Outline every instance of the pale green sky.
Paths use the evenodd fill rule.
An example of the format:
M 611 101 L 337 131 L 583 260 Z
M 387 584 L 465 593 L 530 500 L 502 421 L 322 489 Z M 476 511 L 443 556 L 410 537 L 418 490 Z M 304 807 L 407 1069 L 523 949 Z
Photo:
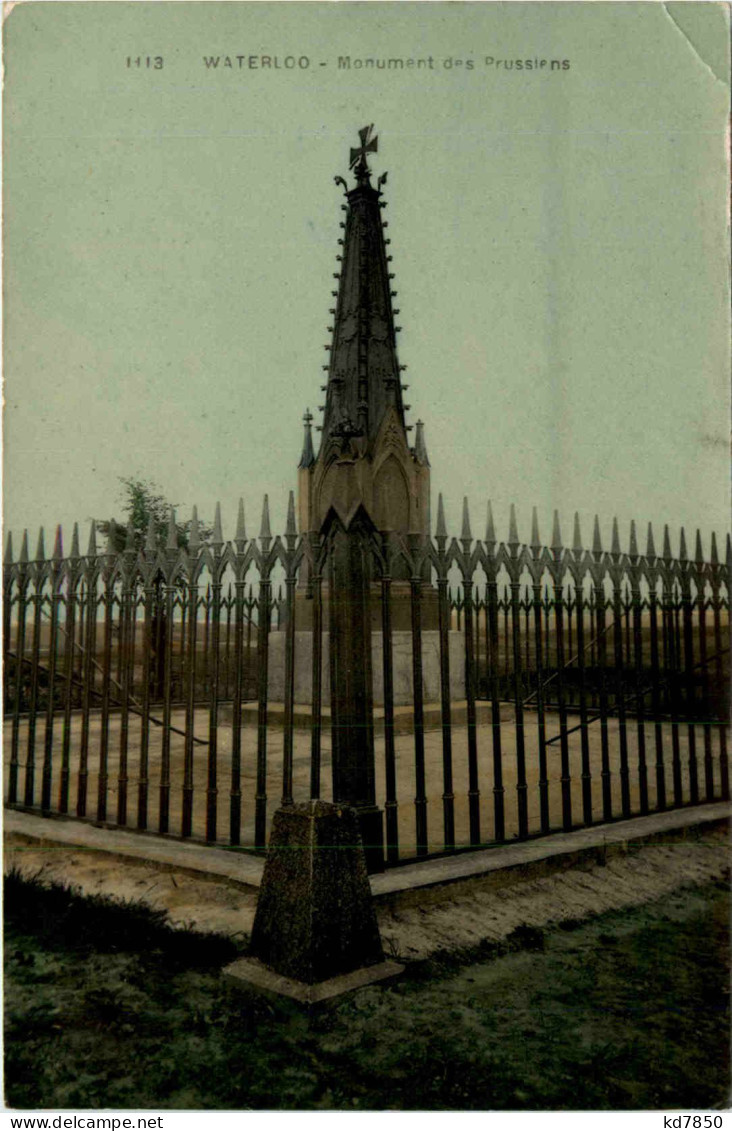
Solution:
M 716 4 L 427 4 L 65 3 L 17 5 L 6 23 L 5 162 L 5 517 L 13 534 L 55 524 L 119 513 L 118 475 L 152 477 L 170 497 L 211 516 L 216 498 L 222 502 L 226 537 L 231 537 L 240 493 L 253 533 L 265 490 L 279 530 L 300 452 L 303 408 L 319 405 L 342 198 L 332 176 L 344 175 L 357 128 L 373 121 L 380 140 L 374 172 L 389 171 L 386 199 L 400 317 L 400 361 L 408 365 L 410 420 L 424 419 L 434 490 L 445 494 L 448 524 L 456 530 L 463 493 L 470 497 L 475 535 L 482 535 L 488 496 L 504 538 L 510 502 L 515 501 L 523 537 L 535 503 L 547 538 L 552 507 L 560 509 L 567 539 L 577 509 L 587 538 L 595 511 L 607 536 L 616 513 L 626 542 L 629 518 L 679 527 L 725 530 L 729 527 L 729 310 L 725 135 L 728 107 L 727 12 Z M 206 69 L 203 56 L 308 56 L 307 70 Z M 339 71 L 338 56 L 433 59 L 433 69 Z M 504 70 L 485 59 L 569 59 L 565 71 Z M 127 68 L 126 57 L 163 55 L 163 70 Z M 445 67 L 445 59 L 472 61 L 473 67 Z

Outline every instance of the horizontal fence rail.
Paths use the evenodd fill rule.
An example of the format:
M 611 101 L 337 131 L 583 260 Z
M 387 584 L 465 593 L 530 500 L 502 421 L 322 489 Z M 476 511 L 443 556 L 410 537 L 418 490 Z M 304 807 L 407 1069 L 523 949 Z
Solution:
M 370 721 L 373 728 L 376 803 L 385 815 L 385 856 L 387 864 L 729 797 L 727 746 L 729 667 L 729 558 L 720 562 L 714 537 L 706 560 L 699 535 L 690 559 L 683 531 L 674 557 L 667 528 L 659 555 L 649 526 L 645 552 L 639 552 L 634 524 L 624 553 L 615 522 L 609 551 L 602 547 L 597 521 L 591 547 L 584 548 L 577 519 L 570 548 L 563 545 L 557 517 L 550 546 L 541 544 L 535 513 L 529 543 L 520 542 L 513 507 L 507 541 L 497 542 L 490 510 L 486 538 L 473 540 L 466 504 L 460 538 L 448 537 L 441 498 L 434 538 L 407 540 L 374 531 L 361 536 L 371 604 Z M 234 540 L 223 541 L 219 512 L 211 540 L 200 543 L 195 515 L 187 545 L 181 545 L 173 514 L 162 544 L 152 525 L 145 540 L 128 530 L 123 550 L 112 523 L 106 550 L 98 551 L 94 526 L 84 555 L 75 529 L 70 554 L 64 555 L 60 528 L 50 558 L 45 553 L 42 531 L 32 560 L 25 537 L 17 561 L 9 544 L 4 566 L 5 797 L 10 806 L 208 842 L 263 850 L 275 807 L 313 797 L 332 798 L 331 694 L 341 676 L 330 655 L 331 614 L 338 597 L 332 538 L 296 532 L 292 498 L 285 535 L 272 538 L 266 499 L 259 538 L 247 539 L 241 510 Z

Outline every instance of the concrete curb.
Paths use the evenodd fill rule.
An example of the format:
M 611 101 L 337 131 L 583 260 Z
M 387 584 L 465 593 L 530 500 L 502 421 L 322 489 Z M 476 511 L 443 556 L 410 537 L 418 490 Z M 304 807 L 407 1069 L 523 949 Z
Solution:
M 502 887 L 575 867 L 591 867 L 615 855 L 634 851 L 647 844 L 701 837 L 705 828 L 731 821 L 732 805 L 727 802 L 717 802 L 552 835 L 538 839 L 404 865 L 370 878 L 371 892 L 378 907 L 408 906 L 451 899 L 474 886 Z M 96 826 L 71 819 L 38 817 L 34 814 L 8 809 L 4 810 L 4 832 L 30 844 L 47 846 L 50 851 L 64 849 L 144 862 L 162 871 L 173 871 L 251 892 L 259 890 L 265 861 L 246 852 L 167 839 L 158 836 Z

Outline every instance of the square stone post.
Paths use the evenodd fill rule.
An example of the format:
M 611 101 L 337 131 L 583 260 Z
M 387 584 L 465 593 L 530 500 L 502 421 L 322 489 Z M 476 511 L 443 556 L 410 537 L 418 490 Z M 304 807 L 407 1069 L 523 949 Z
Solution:
M 330 658 L 333 794 L 334 802 L 356 810 L 369 873 L 383 870 L 383 812 L 376 806 L 373 719 L 373 699 L 371 633 L 371 543 L 374 527 L 363 508 L 359 508 L 347 529 L 332 509 L 322 530 L 329 546 L 330 625 Z

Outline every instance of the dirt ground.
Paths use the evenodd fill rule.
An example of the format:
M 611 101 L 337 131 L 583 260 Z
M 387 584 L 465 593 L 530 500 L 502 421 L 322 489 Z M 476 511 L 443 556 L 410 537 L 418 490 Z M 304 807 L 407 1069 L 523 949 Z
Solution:
M 486 940 L 500 941 L 521 925 L 541 927 L 570 920 L 582 920 L 602 912 L 637 907 L 684 887 L 723 878 L 729 865 L 729 842 L 726 830 L 713 826 L 697 839 L 648 844 L 628 854 L 611 857 L 607 864 L 576 868 L 497 889 L 476 887 L 447 901 L 392 909 L 376 904 L 380 928 L 387 954 L 421 960 L 439 951 L 471 947 Z M 173 925 L 224 934 L 243 943 L 252 928 L 257 894 L 181 872 L 162 872 L 149 864 L 61 846 L 32 844 L 17 835 L 6 836 L 5 869 L 18 868 L 24 876 L 38 876 L 40 880 L 63 882 L 87 894 L 106 894 L 123 901 L 140 900 L 152 908 L 166 910 Z

